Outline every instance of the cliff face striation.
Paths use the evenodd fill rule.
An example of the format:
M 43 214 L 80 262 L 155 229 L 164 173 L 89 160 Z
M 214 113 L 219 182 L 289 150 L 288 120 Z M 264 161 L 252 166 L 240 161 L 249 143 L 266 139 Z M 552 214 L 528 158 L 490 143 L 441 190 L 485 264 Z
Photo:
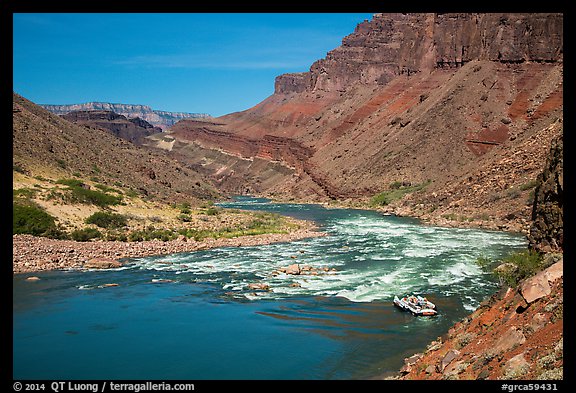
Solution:
M 142 144 L 145 137 L 162 132 L 161 127 L 155 127 L 149 123 L 137 117 L 128 119 L 124 116 L 111 111 L 73 111 L 60 116 L 67 120 L 77 124 L 92 128 L 99 128 L 107 130 L 117 137 L 127 140 L 136 144 Z
M 288 74 L 277 77 L 275 87 L 276 93 L 286 93 L 310 91 L 344 91 L 358 84 L 383 87 L 399 75 L 409 76 L 419 72 L 430 72 L 439 68 L 459 67 L 473 60 L 484 60 L 502 63 L 519 64 L 526 62 L 555 62 L 562 58 L 563 53 L 562 14 L 472 14 L 457 13 L 452 14 L 375 14 L 372 20 L 360 23 L 352 34 L 344 38 L 341 46 L 329 52 L 326 57 L 314 63 L 308 72 L 297 74 Z
M 130 119 L 138 117 L 151 124 L 164 130 L 170 127 L 178 121 L 184 119 L 198 119 L 209 118 L 211 115 L 200 113 L 195 113 L 173 112 L 154 110 L 151 107 L 144 105 L 96 102 L 91 102 L 80 104 L 58 105 L 41 104 L 40 106 L 58 115 L 65 115 L 73 111 L 110 111 L 124 116 Z
M 275 93 L 253 108 L 214 119 L 210 122 L 182 121 L 175 126 L 171 153 L 202 167 L 224 189 L 238 189 L 238 184 L 248 184 L 247 190 L 274 197 L 313 200 L 367 200 L 397 183 L 428 186 L 384 207 L 392 212 L 416 216 L 428 221 L 448 225 L 470 225 L 527 232 L 530 224 L 532 195 L 536 178 L 544 164 L 550 140 L 562 133 L 563 87 L 563 14 L 424 14 L 377 14 L 370 20 L 359 24 L 353 33 L 343 39 L 341 45 L 313 64 L 308 72 L 282 75 L 275 79 Z M 275 164 L 276 170 L 262 171 L 262 160 Z M 257 160 L 258 166 L 247 165 L 246 160 Z M 199 157 L 212 156 L 209 165 Z M 166 140 L 158 140 L 158 147 L 166 146 Z

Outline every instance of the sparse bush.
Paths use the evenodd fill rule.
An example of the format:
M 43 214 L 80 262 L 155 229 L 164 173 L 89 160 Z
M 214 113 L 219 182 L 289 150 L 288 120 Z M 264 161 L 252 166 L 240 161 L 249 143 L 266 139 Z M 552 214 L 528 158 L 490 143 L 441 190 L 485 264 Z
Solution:
M 94 228 L 82 228 L 84 229 L 80 229 L 72 231 L 70 235 L 71 239 L 76 241 L 83 242 L 88 241 L 95 238 L 100 238 L 101 236 L 101 232 Z
M 513 199 L 518 197 L 521 195 L 521 191 L 517 188 L 516 188 L 513 187 L 506 190 L 506 194 L 508 197 Z
M 57 239 L 62 240 L 67 239 L 69 238 L 66 232 L 58 226 L 54 226 L 47 229 L 42 235 L 42 236 L 53 239 Z
M 92 204 L 97 206 L 104 207 L 111 205 L 119 205 L 122 201 L 122 197 L 108 194 L 100 191 L 88 189 L 82 181 L 78 179 L 60 179 L 56 183 L 67 185 L 69 193 L 64 197 L 68 202 L 77 203 Z
M 13 190 L 13 198 L 33 198 L 37 191 L 29 188 L 22 188 L 20 189 Z
M 532 189 L 529 193 L 529 194 L 526 201 L 526 205 L 529 206 L 533 205 L 534 201 L 535 195 L 534 189 Z
M 130 189 L 125 192 L 125 193 L 126 196 L 131 197 L 137 197 L 139 195 L 138 191 L 131 189 Z
M 110 229 L 123 227 L 127 225 L 127 217 L 121 214 L 99 211 L 86 218 L 85 222 L 89 224 L 94 224 L 102 228 Z
M 56 228 L 55 219 L 41 208 L 34 204 L 25 204 L 13 203 L 13 234 L 29 234 L 39 236 L 43 235 L 48 231 Z
M 538 183 L 538 181 L 536 180 L 532 180 L 528 182 L 519 186 L 520 190 L 525 191 L 529 189 L 533 189 Z
M 121 191 L 103 184 L 95 184 L 95 187 L 105 192 L 112 192 L 120 194 L 122 194 L 122 192 Z
M 82 181 L 78 179 L 60 179 L 56 181 L 56 184 L 61 184 L 66 185 L 70 187 L 85 187 L 85 183 Z
M 537 252 L 530 250 L 524 250 L 526 251 L 512 253 L 501 261 L 501 265 L 508 266 L 510 268 L 502 269 L 497 268 L 493 270 L 494 274 L 499 278 L 501 282 L 511 287 L 515 287 L 522 279 L 532 276 L 542 269 L 542 256 Z
M 218 208 L 210 207 L 212 208 L 209 208 L 204 211 L 203 210 L 203 214 L 210 215 L 218 215 L 220 212 Z
M 401 199 L 404 195 L 422 190 L 432 182 L 428 180 L 423 183 L 414 185 L 403 185 L 406 184 L 411 184 L 409 183 L 396 181 L 390 184 L 389 189 L 373 196 L 370 202 L 370 206 L 384 206 Z
M 98 191 L 94 190 L 90 190 L 79 187 L 71 188 L 72 192 L 72 199 L 77 202 L 96 205 L 96 206 L 105 207 L 111 205 L 117 205 L 121 203 L 123 197 L 112 195 Z
M 13 171 L 23 174 L 26 174 L 26 170 L 21 166 L 17 164 L 13 164 Z

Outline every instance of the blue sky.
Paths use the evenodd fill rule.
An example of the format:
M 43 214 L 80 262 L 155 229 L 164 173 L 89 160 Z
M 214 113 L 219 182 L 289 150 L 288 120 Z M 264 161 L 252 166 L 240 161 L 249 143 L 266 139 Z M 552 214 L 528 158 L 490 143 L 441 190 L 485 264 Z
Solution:
M 13 90 L 31 101 L 41 104 L 66 104 L 96 101 L 148 105 L 158 110 L 207 113 L 217 116 L 250 108 L 273 93 L 275 77 L 283 73 L 308 71 L 313 62 L 326 56 L 328 51 L 340 45 L 342 38 L 353 32 L 356 25 L 366 19 L 371 20 L 371 14 L 327 13 L 285 13 L 265 14 L 223 13 L 219 14 L 195 13 L 182 14 L 156 13 L 119 14 L 73 13 L 51 14 L 15 13 L 13 17 Z

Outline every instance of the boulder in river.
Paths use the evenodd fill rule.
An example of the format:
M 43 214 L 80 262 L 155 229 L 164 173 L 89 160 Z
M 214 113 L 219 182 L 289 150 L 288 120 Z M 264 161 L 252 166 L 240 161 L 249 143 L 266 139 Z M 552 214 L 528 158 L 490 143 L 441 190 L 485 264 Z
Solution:
M 254 290 L 262 290 L 266 291 L 270 290 L 270 286 L 268 284 L 262 283 L 250 283 L 249 285 L 248 283 L 248 288 Z
M 118 261 L 113 259 L 101 258 L 93 258 L 86 262 L 84 265 L 85 268 L 96 269 L 102 269 L 117 268 L 122 266 L 122 263 Z
M 288 274 L 297 275 L 301 274 L 301 270 L 299 264 L 291 264 L 285 269 L 285 273 Z

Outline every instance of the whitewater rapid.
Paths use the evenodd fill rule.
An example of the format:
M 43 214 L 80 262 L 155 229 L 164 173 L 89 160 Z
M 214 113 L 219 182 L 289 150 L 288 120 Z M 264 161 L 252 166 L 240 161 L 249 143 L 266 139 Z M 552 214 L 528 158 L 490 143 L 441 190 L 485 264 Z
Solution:
M 292 242 L 250 247 L 234 247 L 156 257 L 134 258 L 127 268 L 155 270 L 157 279 L 168 279 L 183 282 L 209 282 L 220 286 L 228 295 L 256 299 L 296 296 L 340 296 L 354 302 L 366 302 L 391 299 L 395 296 L 412 292 L 432 294 L 438 297 L 458 296 L 466 309 L 473 310 L 480 304 L 476 296 L 467 296 L 471 289 L 486 288 L 486 292 L 498 286 L 490 276 L 475 263 L 479 257 L 499 258 L 505 250 L 524 247 L 523 241 L 517 236 L 502 232 L 430 226 L 423 225 L 415 220 L 381 215 L 371 211 L 315 208 L 321 212 L 319 222 L 328 236 Z M 251 207 L 298 212 L 299 218 L 306 217 L 306 205 L 269 203 L 260 201 L 249 201 Z M 305 275 L 277 274 L 277 270 L 295 263 L 311 266 L 319 271 L 319 275 Z M 270 287 L 267 291 L 253 291 L 248 285 L 259 282 Z

